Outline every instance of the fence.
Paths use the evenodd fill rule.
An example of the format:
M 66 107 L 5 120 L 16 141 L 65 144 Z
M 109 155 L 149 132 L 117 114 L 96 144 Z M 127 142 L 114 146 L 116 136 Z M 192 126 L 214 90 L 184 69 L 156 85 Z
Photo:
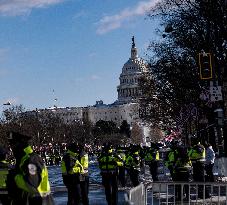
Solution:
M 129 190 L 127 194 L 125 194 L 125 201 L 126 201 L 128 205 L 145 205 L 146 203 L 146 190 L 144 184 L 141 184 Z
M 209 183 L 196 183 L 192 182 L 188 183 L 176 182 L 157 182 L 153 183 L 150 183 L 146 185 L 142 184 L 130 190 L 127 197 L 129 205 L 175 205 L 175 204 L 180 205 L 180 204 L 185 205 L 200 205 L 205 204 L 216 205 L 227 205 L 227 183 L 215 183 L 217 182 Z M 176 190 L 181 193 L 178 202 L 176 199 Z M 198 198 L 198 191 L 199 189 L 203 191 L 203 195 Z M 207 199 L 206 192 L 212 195 Z

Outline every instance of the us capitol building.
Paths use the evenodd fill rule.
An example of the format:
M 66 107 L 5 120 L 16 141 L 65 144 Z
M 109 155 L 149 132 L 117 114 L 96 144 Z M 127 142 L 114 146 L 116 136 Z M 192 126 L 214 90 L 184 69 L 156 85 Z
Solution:
M 135 44 L 134 37 L 132 37 L 131 55 L 128 61 L 124 65 L 121 73 L 119 79 L 121 83 L 117 86 L 118 98 L 114 103 L 110 104 L 104 104 L 102 100 L 96 101 L 96 104 L 92 106 L 82 107 L 66 107 L 60 108 L 55 106 L 47 109 L 39 109 L 38 112 L 46 114 L 51 113 L 63 119 L 65 123 L 69 123 L 75 121 L 83 120 L 85 119 L 90 121 L 95 124 L 99 120 L 109 121 L 113 121 L 119 127 L 124 119 L 131 125 L 135 122 L 139 122 L 139 107 L 138 100 L 141 95 L 138 82 L 143 73 L 148 72 L 148 67 L 146 62 L 142 59 L 138 57 L 138 52 Z

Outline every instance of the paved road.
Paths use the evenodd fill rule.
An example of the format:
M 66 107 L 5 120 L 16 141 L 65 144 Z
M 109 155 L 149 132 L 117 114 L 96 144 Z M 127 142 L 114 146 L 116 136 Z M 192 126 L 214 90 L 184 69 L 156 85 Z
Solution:
M 90 190 L 89 193 L 89 199 L 90 205 L 107 205 L 105 197 L 104 189 L 103 188 L 99 188 L 99 189 Z M 60 192 L 55 194 L 54 195 L 54 199 L 56 203 L 55 205 L 66 205 L 67 203 L 67 193 L 65 192 Z M 118 205 L 122 205 L 125 204 L 124 201 L 124 191 L 119 191 L 118 196 L 119 198 L 118 203 L 119 201 Z

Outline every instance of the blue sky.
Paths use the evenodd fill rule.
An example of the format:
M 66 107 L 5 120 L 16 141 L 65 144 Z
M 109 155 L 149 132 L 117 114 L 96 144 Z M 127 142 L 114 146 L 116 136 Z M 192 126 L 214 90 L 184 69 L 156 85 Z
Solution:
M 146 13 L 150 7 L 153 7 L 158 0 L 64 0 L 2 0 L 0 4 L 0 90 L 0 101 L 1 105 L 8 101 L 15 105 L 22 104 L 28 109 L 53 107 L 55 97 L 57 106 L 85 106 L 95 104 L 95 101 L 101 99 L 106 103 L 113 103 L 117 98 L 117 92 L 116 88 L 119 83 L 119 77 L 122 67 L 130 56 L 131 38 L 134 34 L 137 48 L 141 57 L 143 56 L 149 41 L 158 38 L 155 34 L 155 30 L 159 24 L 147 18 Z

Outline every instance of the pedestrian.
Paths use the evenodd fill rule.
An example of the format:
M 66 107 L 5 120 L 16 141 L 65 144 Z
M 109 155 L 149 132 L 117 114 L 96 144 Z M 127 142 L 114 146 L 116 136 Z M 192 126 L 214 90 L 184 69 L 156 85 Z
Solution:
M 210 143 L 206 143 L 205 146 L 206 148 L 205 163 L 206 179 L 205 177 L 207 183 L 208 182 L 214 182 L 213 168 L 214 164 L 215 157 L 215 153 L 213 149 L 211 144 Z
M 121 163 L 115 153 L 113 153 L 112 145 L 108 143 L 105 143 L 103 147 L 102 152 L 98 159 L 99 165 L 100 171 L 101 169 L 102 183 L 105 189 L 106 200 L 107 200 L 108 205 L 117 205 L 118 203 L 118 183 L 117 172 L 119 164 Z
M 10 170 L 7 179 L 7 186 L 11 203 L 11 205 L 53 205 L 54 203 L 53 198 L 51 194 L 50 186 L 48 178 L 48 172 L 46 167 L 42 159 L 39 155 L 34 152 L 30 144 L 31 137 L 17 132 L 10 132 L 9 137 L 9 143 L 13 152 L 15 159 L 16 157 L 16 162 L 15 167 Z
M 10 203 L 8 195 L 8 193 L 6 185 L 6 181 L 7 177 L 10 167 L 9 163 L 6 161 L 7 155 L 7 149 L 2 146 L 0 146 L 0 203 L 3 205 L 9 205 Z
M 189 150 L 188 155 L 192 163 L 193 173 L 193 180 L 196 182 L 200 182 L 204 183 L 205 181 L 205 147 L 200 143 L 198 139 L 194 139 L 194 146 Z M 204 193 L 204 186 L 202 185 L 198 185 L 198 198 L 203 199 Z M 207 189 L 205 189 L 205 198 L 209 198 L 210 197 L 207 191 Z
M 79 146 L 77 143 L 73 142 L 74 143 L 69 144 L 67 150 L 68 151 L 64 154 L 61 166 L 62 172 L 63 182 L 65 185 L 68 191 L 68 200 L 67 205 L 79 205 L 81 200 L 81 191 L 80 187 L 81 173 L 83 173 L 83 167 L 81 163 L 80 162 L 80 151 Z

